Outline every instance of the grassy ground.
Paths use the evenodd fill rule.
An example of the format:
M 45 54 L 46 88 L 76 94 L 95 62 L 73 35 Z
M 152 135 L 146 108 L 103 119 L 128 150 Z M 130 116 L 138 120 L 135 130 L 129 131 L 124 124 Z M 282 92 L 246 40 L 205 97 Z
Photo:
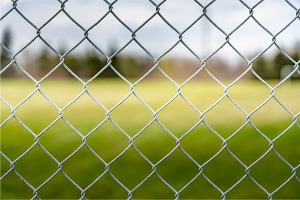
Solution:
M 180 96 L 161 110 L 164 105 L 177 93 L 178 88 L 166 81 L 144 81 L 134 87 L 134 91 L 152 110 L 148 108 L 133 95 L 120 105 L 115 107 L 131 90 L 127 84 L 120 81 L 108 80 L 91 82 L 87 91 L 74 102 L 73 101 L 84 88 L 78 81 L 56 80 L 42 82 L 39 89 L 47 98 L 51 99 L 51 104 L 39 91 L 22 104 L 18 105 L 37 87 L 32 82 L 21 80 L 2 80 L 1 95 L 12 107 L 17 107 L 15 114 L 17 118 L 12 118 L 1 127 L 1 151 L 13 161 L 17 160 L 14 164 L 14 169 L 35 188 L 45 183 L 38 191 L 39 198 L 71 198 L 78 199 L 81 195 L 79 190 L 60 172 L 49 181 L 46 180 L 57 171 L 59 166 L 41 147 L 45 148 L 57 161 L 62 163 L 62 170 L 66 174 L 83 189 L 88 188 L 85 193 L 87 198 L 127 198 L 128 192 L 123 188 L 107 173 L 93 185 L 88 187 L 94 180 L 105 172 L 106 166 L 90 151 L 88 146 L 108 164 L 130 145 L 130 137 L 133 137 L 133 145 L 155 165 L 158 176 L 154 174 L 132 193 L 133 198 L 174 198 L 175 193 L 160 180 L 159 176 L 169 183 L 178 192 L 200 173 L 199 167 L 184 154 L 187 153 L 201 166 L 202 173 L 180 193 L 180 198 L 220 198 L 221 194 L 207 179 L 224 192 L 228 190 L 243 177 L 241 182 L 225 195 L 229 198 L 268 198 L 267 194 L 252 181 L 252 177 L 270 193 L 277 190 L 292 175 L 292 168 L 300 165 L 300 137 L 299 118 L 293 119 L 300 111 L 300 83 L 285 84 L 277 88 L 275 94 L 280 103 L 273 98 L 257 111 L 252 112 L 271 95 L 270 89 L 259 82 L 240 82 L 228 89 L 228 94 L 243 110 L 238 109 L 227 96 L 214 107 L 210 108 L 224 93 L 224 88 L 214 82 L 192 82 L 185 85 L 180 93 L 191 102 L 191 106 Z M 131 191 L 152 172 L 152 166 L 132 147 L 109 166 L 109 171 Z M 34 192 L 12 171 L 1 182 L 1 198 L 32 198 Z M 274 198 L 300 198 L 300 181 L 294 177 L 274 194 Z M 11 115 L 11 109 L 1 101 L 1 123 Z M 1 171 L 2 175 L 10 169 L 10 163 L 1 157 Z M 270 140 L 274 140 L 273 149 L 265 157 L 252 166 L 270 148 Z M 22 159 L 17 159 L 37 141 L 41 144 L 33 147 Z M 226 143 L 227 148 L 211 161 L 207 163 Z M 250 117 L 252 126 L 248 124 L 241 128 L 247 121 L 247 115 L 243 112 L 252 113 Z M 84 140 L 86 144 L 74 155 L 66 160 L 82 144 Z M 279 138 L 275 138 L 290 126 L 292 127 Z M 244 177 L 247 166 L 251 166 L 248 176 Z M 204 113 L 200 124 L 192 130 L 191 128 L 201 121 L 200 113 Z M 175 150 L 170 156 L 160 162 L 171 150 Z M 29 129 L 24 128 L 16 119 L 22 121 Z M 91 132 L 99 123 L 103 123 L 99 128 Z M 276 153 L 280 154 L 286 162 L 279 158 Z M 299 167 L 295 172 L 299 178 Z M 53 126 L 46 128 L 57 119 Z M 106 119 L 109 110 L 110 120 Z M 231 153 L 238 157 L 238 162 Z M 150 123 L 155 116 L 157 120 Z M 113 123 L 119 124 L 117 129 Z M 59 119 L 59 113 L 64 117 Z M 297 123 L 291 126 L 295 119 Z M 141 131 L 145 126 L 149 128 Z M 94 101 L 88 94 L 92 95 Z M 99 106 L 99 101 L 103 107 Z

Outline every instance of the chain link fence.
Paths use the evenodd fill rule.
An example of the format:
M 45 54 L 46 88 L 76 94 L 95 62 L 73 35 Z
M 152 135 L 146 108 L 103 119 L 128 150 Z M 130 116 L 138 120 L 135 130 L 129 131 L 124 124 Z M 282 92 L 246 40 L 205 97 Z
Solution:
M 142 18 L 143 10 L 133 10 L 139 15 L 132 18 L 140 23 L 135 28 L 121 16 L 131 15 L 128 10 L 124 13 L 117 6 L 125 2 L 129 7 L 142 2 L 117 0 L 113 1 L 99 0 L 99 16 L 87 26 L 82 24 L 77 15 L 68 11 L 72 4 L 72 0 L 54 1 L 59 8 L 46 18 L 43 24 L 37 24 L 19 5 L 26 1 L 11 0 L 7 9 L 1 9 L 1 23 L 15 24 L 9 17 L 13 15 L 22 19 L 22 23 L 34 29 L 34 35 L 13 51 L 3 39 L 1 45 L 1 74 L 2 78 L 1 109 L 1 198 L 29 198 L 36 199 L 59 198 L 97 199 L 104 198 L 208 198 L 212 199 L 243 198 L 300 198 L 300 161 L 299 84 L 296 77 L 300 75 L 299 56 L 285 49 L 281 41 L 281 35 L 299 34 L 300 13 L 298 1 L 268 1 L 278 5 L 288 8 L 290 17 L 275 31 L 256 14 L 268 2 L 263 0 L 255 2 L 242 1 L 228 2 L 218 0 L 207 2 L 194 0 L 188 2 L 199 11 L 192 20 L 187 17 L 181 19 L 187 23 L 179 29 L 165 12 L 175 1 L 182 10 L 187 2 L 167 0 L 161 1 L 145 0 L 150 11 L 149 16 Z M 47 27 L 59 16 L 63 16 L 79 29 L 80 35 L 69 49 L 60 51 L 44 33 L 48 31 Z M 105 22 L 115 21 L 129 35 L 119 47 L 109 53 L 92 35 L 93 30 Z M 83 76 L 72 67 L 81 57 L 73 63 L 67 58 L 85 43 L 90 44 L 97 56 L 104 60 L 104 65 L 89 76 Z M 235 40 L 239 33 L 250 21 L 268 39 L 267 44 L 250 58 Z M 50 50 L 57 63 L 44 59 L 45 64 L 51 66 L 36 77 L 33 63 L 24 63 L 26 49 L 38 42 Z M 142 64 L 140 74 L 132 79 L 118 67 L 129 61 L 118 57 L 133 45 L 145 56 L 136 55 Z M 272 49 L 288 62 L 280 67 L 289 66 L 282 76 L 275 79 L 268 77 L 272 70 L 263 75 L 262 63 L 267 61 Z M 243 15 L 233 16 L 239 23 L 229 28 L 218 21 L 211 9 L 221 2 L 228 11 L 238 4 Z M 207 26 L 203 26 L 198 36 L 213 41 L 223 38 L 202 55 L 189 41 L 189 31 L 204 21 Z M 144 39 L 139 34 L 150 34 L 157 39 L 164 34 L 162 28 L 151 34 L 146 27 L 157 19 L 169 30 L 166 39 L 172 34 L 176 36 L 167 46 L 159 46 L 160 42 Z M 240 68 L 223 68 L 224 62 L 215 58 L 228 48 L 242 64 Z M 171 69 L 178 68 L 180 60 L 168 55 L 179 47 L 189 54 L 189 62 L 184 63 L 178 80 Z M 245 35 L 246 47 L 260 43 L 255 33 L 251 32 Z M 265 10 L 265 18 L 271 19 L 271 24 L 276 24 L 275 17 Z M 101 77 L 109 69 L 115 78 L 109 79 Z M 38 18 L 42 17 L 43 10 L 34 10 L 31 14 Z M 69 78 L 57 79 L 60 70 Z M 18 78 L 9 78 L 12 68 Z M 198 43 L 202 50 L 207 45 L 206 41 Z M 223 79 L 224 73 L 233 75 L 230 79 Z M 172 15 L 180 14 L 180 10 L 172 10 Z M 172 63 L 170 68 L 163 66 L 166 62 Z M 18 37 L 22 37 L 24 30 L 20 29 Z M 135 69 L 128 68 L 132 62 L 126 66 L 132 74 Z M 28 1 L 28 7 L 38 2 Z M 3 38 L 5 34 L 2 25 L 1 31 Z M 186 65 L 193 65 L 189 72 Z M 203 75 L 211 81 L 202 80 Z M 217 70 L 213 65 L 222 65 Z M 74 38 L 71 32 L 67 38 Z M 123 37 L 122 32 L 115 35 Z M 265 60 L 259 59 L 266 54 Z

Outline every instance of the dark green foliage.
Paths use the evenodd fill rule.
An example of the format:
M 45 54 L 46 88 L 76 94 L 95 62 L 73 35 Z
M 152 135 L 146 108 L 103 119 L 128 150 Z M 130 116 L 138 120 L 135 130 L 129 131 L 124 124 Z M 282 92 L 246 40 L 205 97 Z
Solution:
M 51 55 L 48 49 L 47 48 L 43 48 L 45 49 L 42 49 L 40 54 L 39 54 L 37 58 L 37 62 L 38 68 L 42 71 L 48 71 L 55 67 L 54 62 L 53 64 L 54 59 Z
M 12 56 L 9 51 L 11 47 L 12 43 L 12 33 L 9 28 L 5 28 L 7 29 L 4 29 L 1 40 L 1 47 L 0 51 L 1 55 L 0 62 L 0 70 L 4 69 L 12 60 Z M 5 73 L 4 73 L 0 75 L 3 76 L 11 77 L 15 75 L 15 71 L 12 64 L 10 67 L 6 69 Z
M 58 72 L 57 76 L 64 77 L 73 77 L 72 73 L 63 73 L 62 68 L 67 68 L 75 74 L 81 78 L 91 78 L 95 76 L 99 78 L 114 78 L 119 76 L 118 73 L 127 78 L 131 78 L 140 76 L 142 71 L 146 68 L 146 64 L 141 57 L 124 56 L 120 56 L 119 54 L 114 55 L 115 51 L 111 50 L 110 56 L 105 56 L 95 51 L 89 51 L 84 54 L 68 54 L 63 57 L 64 61 L 62 66 L 56 70 Z M 59 56 L 52 56 L 48 50 L 44 49 L 37 57 L 35 62 L 39 70 L 44 73 L 48 72 L 54 68 L 59 62 Z
M 282 68 L 286 65 L 291 65 L 292 63 L 282 52 L 276 54 L 273 60 L 273 65 L 275 73 L 274 74 L 274 78 L 276 79 L 280 79 L 280 73 Z
M 253 68 L 256 73 L 262 78 L 264 79 L 268 79 L 272 78 L 274 73 L 274 69 L 272 68 L 271 64 L 268 59 L 267 60 L 264 56 L 260 56 L 255 62 Z
M 253 63 L 253 69 L 261 78 L 265 80 L 268 79 L 278 79 L 282 78 L 281 75 L 281 71 L 284 66 L 291 65 L 295 65 L 295 62 L 298 62 L 300 58 L 300 51 L 298 48 L 294 48 L 293 52 L 290 54 L 285 54 L 281 51 L 276 54 L 272 57 L 267 57 L 263 55 L 262 55 L 256 59 Z
M 95 76 L 106 64 L 105 58 L 104 57 L 100 57 L 95 53 L 97 52 L 89 52 L 86 56 L 84 60 L 85 64 L 86 74 L 86 76 L 91 77 Z

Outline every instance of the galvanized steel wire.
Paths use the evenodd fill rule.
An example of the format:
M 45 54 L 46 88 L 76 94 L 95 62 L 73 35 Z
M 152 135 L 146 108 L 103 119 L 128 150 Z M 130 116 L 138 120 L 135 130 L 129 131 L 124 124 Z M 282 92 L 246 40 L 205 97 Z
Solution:
M 262 0 L 251 6 L 244 1 L 238 0 L 248 11 L 248 16 L 237 26 L 229 32 L 222 29 L 207 13 L 207 9 L 219 0 L 212 1 L 205 5 L 199 1 L 195 0 L 195 6 L 199 6 L 202 10 L 197 19 L 182 31 L 179 30 L 161 14 L 161 8 L 168 0 L 158 2 L 149 0 L 155 10 L 151 16 L 135 29 L 128 26 L 118 15 L 114 10 L 114 5 L 123 0 L 108 1 L 103 0 L 107 6 L 107 11 L 98 21 L 88 28 L 84 27 L 78 22 L 65 9 L 70 1 L 57 0 L 60 4 L 60 9 L 43 24 L 38 26 L 28 19 L 18 8 L 18 4 L 22 0 L 13 0 L 11 4 L 11 9 L 1 15 L 0 21 L 6 18 L 13 12 L 17 13 L 36 30 L 36 35 L 17 52 L 13 53 L 1 43 L 1 47 L 11 54 L 12 61 L 1 70 L 0 74 L 4 74 L 7 69 L 14 63 L 36 86 L 32 92 L 16 106 L 12 106 L 7 100 L 0 96 L 1 102 L 11 110 L 11 114 L 7 119 L 2 119 L 1 127 L 13 119 L 17 120 L 19 124 L 35 137 L 33 144 L 21 155 L 17 159 L 11 160 L 4 152 L 0 152 L 2 159 L 10 163 L 10 169 L 1 175 L 1 181 L 7 178 L 9 174 L 13 173 L 31 189 L 33 193 L 32 199 L 39 199 L 39 190 L 55 176 L 60 173 L 81 192 L 79 199 L 86 199 L 85 193 L 100 179 L 107 174 L 128 193 L 128 199 L 132 199 L 134 192 L 152 176 L 156 175 L 174 194 L 174 199 L 180 199 L 180 194 L 196 179 L 201 176 L 220 192 L 220 199 L 226 199 L 226 195 L 235 187 L 246 178 L 250 178 L 266 195 L 269 199 L 292 179 L 300 182 L 300 178 L 298 174 L 300 163 L 296 166 L 289 163 L 274 147 L 274 142 L 280 139 L 292 126 L 296 125 L 300 129 L 298 119 L 300 113 L 295 113 L 276 97 L 276 89 L 286 82 L 289 77 L 285 78 L 273 86 L 256 74 L 252 67 L 254 60 L 274 46 L 284 54 L 295 66 L 290 76 L 295 73 L 300 73 L 299 60 L 295 60 L 277 44 L 276 38 L 292 24 L 300 20 L 300 9 L 287 0 L 281 2 L 290 6 L 294 11 L 294 18 L 279 31 L 275 33 L 269 30 L 254 15 L 256 9 L 265 0 Z M 39 141 L 45 132 L 59 120 L 63 120 L 71 129 L 75 131 L 82 140 L 82 144 L 71 154 L 61 162 L 46 149 Z M 86 82 L 75 73 L 64 63 L 65 57 L 85 41 L 88 41 L 96 50 L 106 57 L 107 63 L 105 67 Z M 62 65 L 77 80 L 82 84 L 83 90 L 71 101 L 63 107 L 58 106 L 40 87 L 41 83 Z M 107 121 L 111 122 L 120 132 L 128 138 L 129 144 L 119 155 L 108 163 L 89 146 L 87 138 Z M 54 52 L 61 61 L 39 81 L 25 70 L 23 66 L 18 63 L 17 56 L 38 39 Z M 63 169 L 64 163 L 82 149 L 86 148 L 99 160 L 106 166 L 102 174 L 85 188 L 80 187 Z M 47 127 L 39 133 L 32 131 L 18 116 L 16 111 L 29 99 L 36 93 L 41 94 L 59 113 L 56 119 Z M 204 124 L 209 129 L 222 141 L 223 147 L 212 157 L 203 164 L 198 163 L 181 145 L 181 141 L 200 124 Z M 250 165 L 246 164 L 228 148 L 226 143 L 248 124 L 269 143 L 269 148 L 262 156 Z M 78 100 L 82 95 L 87 95 L 100 107 L 106 111 L 106 118 L 87 134 L 83 134 L 72 125 L 64 115 L 64 111 Z M 107 55 L 89 36 L 89 32 L 106 18 L 110 14 L 123 25 L 131 35 L 131 39 L 123 46 L 111 55 Z M 57 165 L 56 171 L 39 186 L 35 187 L 28 181 L 15 169 L 14 165 L 25 157 L 31 150 L 37 146 L 49 156 Z M 201 71 L 207 71 L 210 77 L 223 88 L 224 93 L 217 101 L 204 111 L 200 111 L 182 92 L 183 87 L 188 83 Z M 89 86 L 106 68 L 110 68 L 129 86 L 130 92 L 121 100 L 111 108 L 107 108 L 90 93 Z M 76 26 L 82 30 L 82 37 L 77 44 L 62 54 L 48 41 L 41 35 L 45 26 L 61 13 L 65 14 Z M 135 135 L 131 136 L 118 125 L 110 116 L 112 112 L 132 96 L 144 105 L 153 114 L 153 119 Z M 156 163 L 149 160 L 135 145 L 134 140 L 154 123 L 156 123 L 176 141 L 176 145 L 169 153 Z M 118 54 L 128 47 L 132 43 L 136 43 L 153 61 L 154 65 L 141 77 L 133 83 L 126 79 L 112 64 L 112 59 Z M 120 181 L 110 170 L 111 165 L 126 153 L 129 149 L 133 149 L 151 166 L 152 170 L 150 174 L 134 188 L 130 188 Z M 293 123 L 273 140 L 269 138 L 252 123 L 251 119 L 252 115 L 265 106 L 271 100 L 275 100 L 293 119 Z M 252 167 L 257 164 L 272 150 L 289 168 L 291 174 L 289 178 L 274 191 L 267 191 L 250 173 Z M 229 45 L 248 65 L 247 69 L 230 84 L 226 85 L 209 71 L 206 66 L 207 61 L 222 49 L 225 45 Z M 199 168 L 199 173 L 178 191 L 160 175 L 156 169 L 161 164 L 178 149 Z M 135 92 L 135 87 L 157 68 L 165 78 L 177 88 L 177 93 L 167 102 L 157 110 L 153 109 L 139 94 Z M 224 151 L 228 152 L 245 170 L 244 176 L 229 189 L 225 191 L 207 177 L 203 168 Z M 249 113 L 230 96 L 229 91 L 243 76 L 250 72 L 255 75 L 263 84 L 269 88 L 270 93 L 269 97 Z M 177 34 L 178 38 L 170 48 L 158 56 L 153 55 L 136 37 L 137 33 L 155 17 L 158 17 Z M 206 122 L 205 115 L 227 97 L 243 114 L 246 120 L 230 137 L 224 138 Z M 254 20 L 269 36 L 271 40 L 269 46 L 250 60 L 232 44 L 231 39 L 234 33 L 242 27 L 249 19 Z M 224 37 L 223 43 L 205 58 L 201 58 L 184 40 L 186 32 L 190 29 L 200 20 L 206 18 Z M 158 116 L 162 111 L 178 97 L 182 98 L 193 110 L 199 114 L 199 121 L 180 137 L 175 136 L 160 120 Z M 195 73 L 183 82 L 179 84 L 160 68 L 160 61 L 179 44 L 182 44 L 201 65 Z

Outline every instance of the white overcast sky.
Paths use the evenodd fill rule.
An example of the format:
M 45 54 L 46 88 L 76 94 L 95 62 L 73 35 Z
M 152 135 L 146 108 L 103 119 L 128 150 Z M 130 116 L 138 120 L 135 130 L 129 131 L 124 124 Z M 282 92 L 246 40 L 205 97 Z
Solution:
M 253 9 L 253 16 L 267 29 L 274 35 L 279 32 L 296 17 L 296 9 L 300 9 L 300 0 L 288 0 L 294 7 L 290 6 L 285 0 L 266 0 Z M 204 17 L 183 34 L 183 41 L 198 55 L 203 58 L 210 54 L 224 43 L 226 36 Z M 155 56 L 159 56 L 170 48 L 178 40 L 179 35 L 173 30 L 157 15 L 136 33 L 137 40 Z M 84 37 L 84 32 L 62 12 L 41 29 L 41 36 L 51 45 L 57 49 L 64 47 L 70 49 Z M 249 9 L 238 0 L 215 0 L 207 9 L 207 14 L 215 24 L 227 34 L 231 32 L 249 16 Z M 230 42 L 245 56 L 252 55 L 266 48 L 272 41 L 272 37 L 251 18 L 246 23 L 230 36 Z M 108 51 L 109 46 L 113 44 L 119 48 L 125 45 L 131 38 L 131 32 L 124 27 L 113 15 L 109 14 L 99 24 L 89 31 L 89 37 L 102 51 Z M 187 27 L 203 14 L 203 9 L 193 0 L 167 0 L 160 7 L 160 14 L 180 32 L 184 31 Z M 88 29 L 106 14 L 110 6 L 103 0 L 70 0 L 65 3 L 65 9 L 71 17 L 75 20 L 86 30 Z M 113 6 L 113 11 L 130 29 L 134 31 L 156 12 L 156 7 L 147 0 L 119 0 Z M 44 24 L 61 9 L 61 3 L 56 0 L 19 0 L 16 5 L 19 11 L 39 29 Z M 12 52 L 16 53 L 36 36 L 37 31 L 14 10 L 1 20 L 1 34 L 7 26 L 13 31 L 13 43 Z M 276 37 L 277 43 L 285 48 L 290 48 L 300 41 L 300 19 L 298 18 L 292 24 Z M 170 52 L 170 54 L 180 56 L 191 55 L 183 45 L 179 45 Z M 123 53 L 134 53 L 145 54 L 137 44 L 133 43 L 124 49 Z M 1 0 L 1 17 L 11 9 L 13 4 L 11 0 Z M 227 44 L 218 54 L 233 57 L 237 55 Z M 38 39 L 26 49 L 33 51 L 40 49 L 43 43 Z M 83 51 L 92 46 L 86 40 L 76 51 Z M 249 7 L 253 7 L 259 0 L 243 0 Z M 211 0 L 198 0 L 205 7 Z M 160 0 L 152 1 L 159 5 Z

